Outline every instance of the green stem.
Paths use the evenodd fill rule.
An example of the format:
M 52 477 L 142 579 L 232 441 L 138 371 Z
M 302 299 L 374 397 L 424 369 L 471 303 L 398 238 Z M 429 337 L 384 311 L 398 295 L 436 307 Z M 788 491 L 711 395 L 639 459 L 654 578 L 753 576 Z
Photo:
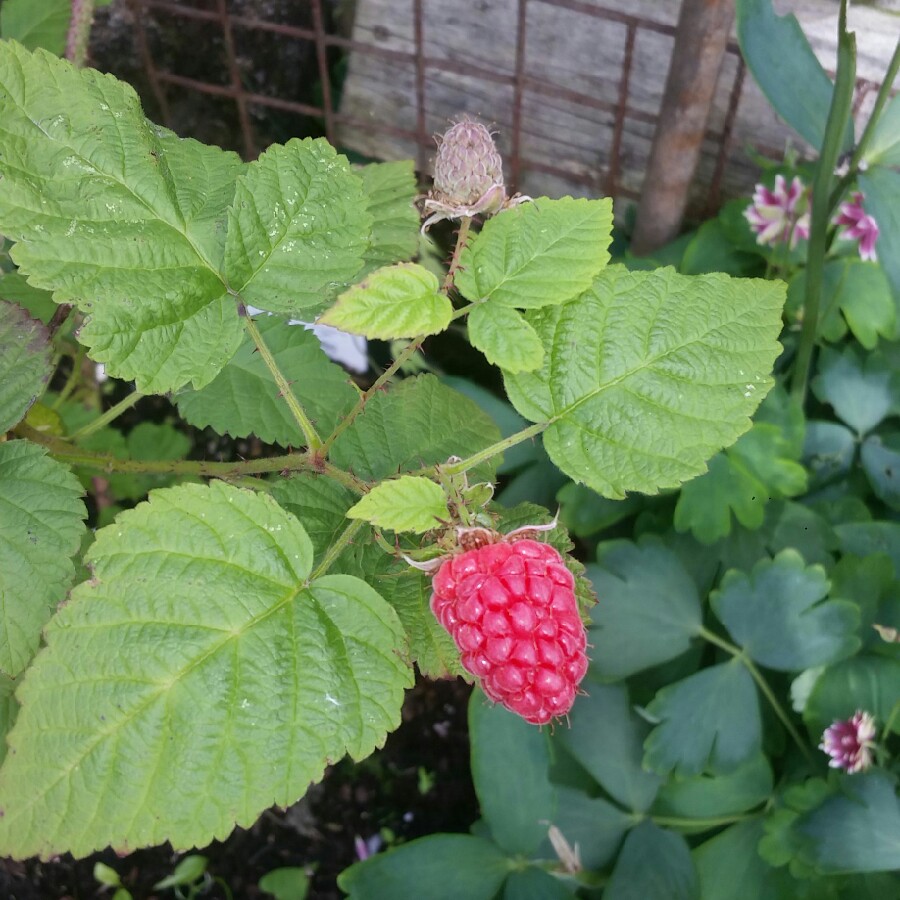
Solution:
M 352 543 L 352 539 L 356 533 L 362 526 L 366 524 L 364 520 L 359 519 L 351 521 L 339 538 L 330 546 L 317 567 L 312 572 L 309 577 L 308 582 L 315 580 L 325 573 L 337 559 L 347 546 Z
M 803 324 L 791 386 L 791 396 L 802 405 L 805 401 L 812 358 L 818 334 L 820 301 L 824 280 L 823 276 L 829 224 L 833 210 L 831 192 L 835 169 L 852 109 L 852 100 L 855 81 L 855 42 L 846 31 L 846 0 L 843 0 L 840 14 L 838 60 L 834 91 L 825 131 L 823 145 L 813 181 L 811 204 L 811 224 L 807 261 Z
M 897 701 L 894 705 L 891 712 L 886 721 L 881 737 L 881 743 L 883 744 L 888 738 L 895 719 L 900 715 L 900 701 Z
M 462 474 L 480 463 L 488 460 L 514 446 L 539 434 L 548 427 L 549 423 L 545 422 L 532 425 L 503 439 L 472 455 L 455 463 L 439 465 L 441 473 L 448 476 Z M 410 474 L 417 475 L 427 475 L 435 473 L 435 466 L 430 466 L 417 470 Z
M 855 149 L 850 164 L 850 171 L 854 172 L 857 170 L 875 130 L 884 107 L 890 99 L 892 86 L 900 67 L 900 39 L 897 44 L 885 74 L 885 77 L 878 92 L 870 117 Z
M 356 404 L 348 413 L 321 445 L 319 449 L 320 456 L 326 457 L 337 438 L 348 428 L 362 411 L 370 398 L 381 389 L 420 348 L 425 338 L 421 336 L 413 339 L 366 391 L 362 392 Z M 463 217 L 448 271 L 442 287 L 442 292 L 447 293 L 452 286 L 459 263 L 459 258 L 468 236 L 472 218 Z M 453 313 L 454 319 L 466 314 L 471 309 L 472 303 Z
M 276 360 L 264 341 L 261 334 L 252 317 L 248 313 L 245 317 L 245 326 L 264 362 L 275 380 L 281 394 L 303 434 L 307 445 L 311 452 L 318 450 L 322 447 L 322 441 L 316 430 L 277 364 Z
M 311 471 L 333 479 L 358 494 L 364 493 L 367 486 L 365 482 L 342 470 L 307 453 L 294 453 L 281 456 L 232 462 L 185 460 L 135 460 L 119 459 L 108 454 L 100 454 L 74 446 L 68 442 L 40 432 L 21 422 L 14 430 L 17 435 L 47 448 L 53 456 L 72 465 L 107 473 L 119 472 L 141 474 L 191 475 L 201 477 L 229 478 L 278 472 Z
M 751 676 L 779 719 L 806 759 L 812 764 L 813 758 L 806 743 L 801 736 L 765 678 L 753 662 L 741 648 L 727 641 L 701 626 L 699 636 L 730 654 L 741 662 L 747 669 Z
M 81 373 L 81 369 L 86 351 L 86 348 L 82 345 L 78 345 L 75 355 L 72 358 L 72 368 L 62 389 L 50 407 L 56 411 L 68 398 L 76 388 L 79 382 Z
M 145 396 L 142 392 L 135 390 L 96 418 L 69 436 L 69 440 L 76 441 L 83 439 L 95 433 L 117 418 L 121 414 L 131 408 L 141 399 Z

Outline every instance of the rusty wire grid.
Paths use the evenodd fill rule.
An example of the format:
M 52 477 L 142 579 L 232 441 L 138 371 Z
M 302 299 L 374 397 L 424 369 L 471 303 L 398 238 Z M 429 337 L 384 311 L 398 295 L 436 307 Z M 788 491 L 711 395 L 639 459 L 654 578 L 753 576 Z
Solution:
M 262 150 L 251 110 L 263 108 L 318 119 L 328 141 L 340 147 L 342 130 L 351 129 L 379 132 L 411 144 L 419 173 L 427 174 L 436 145 L 427 125 L 429 110 L 428 96 L 431 79 L 446 73 L 511 89 L 510 132 L 505 138 L 510 187 L 516 190 L 526 172 L 542 173 L 580 184 L 589 193 L 637 199 L 640 190 L 622 181 L 623 149 L 626 122 L 641 123 L 652 130 L 659 116 L 632 102 L 631 89 L 634 76 L 635 48 L 643 32 L 652 32 L 673 40 L 676 27 L 586 0 L 512 0 L 517 3 L 513 72 L 470 61 L 427 54 L 425 0 L 409 0 L 407 29 L 411 23 L 413 50 L 395 48 L 386 40 L 367 42 L 339 33 L 332 20 L 333 6 L 320 0 L 296 0 L 294 6 L 302 12 L 303 24 L 287 24 L 247 13 L 239 0 L 126 0 L 133 14 L 136 45 L 149 88 L 164 125 L 184 134 L 184 122 L 179 129 L 172 112 L 172 97 L 187 92 L 233 102 L 240 135 L 240 148 L 245 158 L 254 159 Z M 535 76 L 528 57 L 528 8 L 551 7 L 626 29 L 616 97 L 612 100 Z M 596 147 L 597 166 L 593 171 L 579 171 L 525 155 L 523 148 L 523 106 L 526 96 L 548 105 L 559 99 L 580 108 L 612 115 L 612 127 L 608 145 Z M 375 57 L 414 76 L 414 127 L 402 127 L 386 119 L 357 117 L 342 110 L 335 99 L 330 60 L 339 52 Z M 238 35 L 265 33 L 307 45 L 321 84 L 320 102 L 309 102 L 252 89 L 246 83 L 236 47 Z M 706 133 L 706 146 L 716 148 L 705 188 L 707 213 L 716 209 L 722 198 L 723 179 L 735 144 L 735 123 L 746 80 L 745 67 L 736 42 L 729 41 L 721 78 L 729 80 L 724 118 Z M 208 62 L 207 78 L 178 73 L 157 60 L 161 35 L 180 21 L 204 22 L 225 53 L 218 72 L 214 59 Z M 860 78 L 856 99 L 857 107 L 878 85 Z M 784 148 L 755 144 L 756 152 L 779 160 Z M 277 59 L 255 60 L 256 65 L 280 65 Z M 384 25 L 385 38 L 391 35 L 390 22 Z

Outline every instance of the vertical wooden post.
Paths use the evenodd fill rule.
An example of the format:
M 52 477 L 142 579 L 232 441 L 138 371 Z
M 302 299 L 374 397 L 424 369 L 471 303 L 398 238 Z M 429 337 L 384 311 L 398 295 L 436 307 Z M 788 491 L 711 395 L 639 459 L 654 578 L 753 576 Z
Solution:
M 636 255 L 647 254 L 675 238 L 680 230 L 687 203 L 689 189 L 697 167 L 708 118 L 735 13 L 735 0 L 683 0 L 676 32 L 674 48 L 661 109 L 641 196 L 631 248 Z

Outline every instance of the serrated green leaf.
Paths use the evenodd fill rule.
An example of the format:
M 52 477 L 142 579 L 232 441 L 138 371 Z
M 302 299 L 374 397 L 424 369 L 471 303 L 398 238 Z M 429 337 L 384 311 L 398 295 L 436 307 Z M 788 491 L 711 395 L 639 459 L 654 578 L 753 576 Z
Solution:
M 402 475 L 400 478 L 381 482 L 347 511 L 347 517 L 354 519 L 362 519 L 376 526 L 398 532 L 423 533 L 436 527 L 440 520 L 449 520 L 446 495 L 439 485 L 427 478 Z
M 394 162 L 372 163 L 357 170 L 362 180 L 364 191 L 367 197 L 367 209 L 373 220 L 368 249 L 364 253 L 365 264 L 361 274 L 366 274 L 382 266 L 411 259 L 417 253 L 419 240 L 419 215 L 414 205 L 417 188 L 413 162 L 408 160 Z
M 767 757 L 760 753 L 726 775 L 711 776 L 699 775 L 683 779 L 672 779 L 662 786 L 652 809 L 656 815 L 701 820 L 738 814 L 759 805 L 769 799 L 773 786 L 773 773 Z M 704 822 L 700 829 L 708 827 Z
M 0 442 L 0 595 L 0 672 L 15 678 L 27 666 L 38 647 L 42 629 L 49 619 L 55 606 L 63 600 L 74 575 L 72 557 L 80 547 L 86 514 L 80 485 L 67 467 L 48 456 L 44 449 L 25 441 Z
M 406 633 L 409 644 L 409 655 L 423 676 L 434 679 L 461 677 L 471 681 L 471 675 L 462 667 L 459 651 L 448 633 L 440 624 L 430 609 L 431 583 L 429 578 L 403 564 L 396 564 L 386 571 L 377 575 L 372 583 L 394 609 Z
M 766 548 L 772 556 L 790 547 L 798 552 L 808 564 L 818 564 L 829 570 L 834 564 L 834 554 L 838 546 L 837 537 L 829 523 L 816 511 L 800 502 L 778 501 L 767 506 L 766 520 L 761 531 Z M 745 565 L 732 566 L 748 572 L 757 561 L 758 557 Z M 833 596 L 844 597 L 839 591 L 833 591 Z
M 875 495 L 889 507 L 895 510 L 900 509 L 900 485 L 897 480 L 900 470 L 900 434 L 895 432 L 883 435 L 869 435 L 861 446 L 860 461 Z
M 608 262 L 612 223 L 612 203 L 610 199 L 590 200 L 565 197 L 557 200 L 542 198 L 518 206 L 492 218 L 462 252 L 455 285 L 467 299 L 474 302 L 490 298 L 491 303 L 516 308 L 536 308 L 563 303 L 583 292 Z
M 688 844 L 682 836 L 661 828 L 649 821 L 644 821 L 631 831 L 626 838 L 609 880 L 603 892 L 604 900 L 700 900 L 696 873 Z
M 822 145 L 834 88 L 831 80 L 814 53 L 797 19 L 793 14 L 781 16 L 775 14 L 771 0 L 739 0 L 737 11 L 737 32 L 743 56 L 757 83 L 778 114 L 815 148 Z M 845 147 L 853 144 L 852 120 L 844 143 Z
M 406 379 L 390 391 L 376 394 L 367 403 L 364 410 L 334 443 L 330 457 L 335 464 L 366 480 L 379 480 L 405 470 L 411 470 L 445 461 L 452 455 L 466 457 L 499 441 L 499 431 L 491 420 L 473 401 L 443 384 L 431 374 Z M 491 480 L 496 462 L 492 461 L 475 467 L 469 474 L 471 481 Z
M 533 422 L 551 422 L 544 434 L 544 445 L 551 459 L 569 476 L 610 498 L 622 498 L 628 490 L 653 494 L 704 472 L 706 460 L 749 428 L 749 418 L 772 384 L 769 374 L 778 349 L 783 289 L 771 282 L 712 275 L 686 278 L 669 269 L 634 273 L 613 265 L 580 297 L 561 306 L 534 311 L 527 316 L 544 343 L 546 357 L 540 372 L 504 376 L 509 398 L 520 413 Z
M 649 729 L 646 723 L 635 716 L 630 707 L 627 690 L 623 685 L 602 685 L 589 681 L 582 685 L 588 696 L 578 698 L 570 714 L 570 728 L 559 733 L 559 741 L 596 780 L 613 799 L 635 813 L 644 813 L 652 804 L 662 780 L 642 766 L 642 742 Z
M 0 7 L 0 38 L 17 41 L 31 51 L 41 47 L 58 56 L 64 56 L 66 38 L 72 14 L 71 0 L 5 0 Z
M 14 695 L 18 682 L 0 671 L 0 765 L 6 757 L 7 749 L 6 736 L 13 726 L 18 712 L 18 704 Z
M 763 835 L 763 825 L 759 818 L 737 823 L 696 848 L 692 853 L 699 880 L 701 897 L 705 900 L 746 900 L 750 898 L 765 898 L 788 897 L 793 886 L 787 873 L 772 868 L 758 855 L 757 846 Z
M 474 691 L 468 706 L 472 777 L 482 812 L 495 842 L 509 854 L 531 856 L 546 837 L 549 822 L 553 822 L 557 808 L 556 792 L 548 777 L 550 751 L 547 733 L 533 727 L 519 716 L 498 705 L 491 704 L 480 691 Z
M 663 776 L 672 772 L 682 776 L 698 775 L 703 772 L 727 775 L 760 751 L 762 737 L 759 704 L 753 680 L 744 665 L 735 659 L 730 662 L 706 668 L 660 691 L 648 707 L 648 714 L 661 722 L 649 735 L 645 742 L 644 764 L 649 769 Z
M 362 181 L 350 168 L 348 162 L 323 139 L 291 139 L 285 146 L 273 145 L 248 167 L 238 180 L 228 218 L 224 268 L 229 285 L 240 294 L 245 303 L 267 311 L 290 314 L 320 310 L 328 300 L 350 283 L 361 269 L 373 221 L 368 211 Z
M 851 346 L 847 346 L 841 353 L 824 347 L 819 357 L 818 372 L 811 385 L 814 393 L 824 403 L 830 404 L 839 418 L 861 435 L 866 433 L 875 427 L 889 414 L 897 411 L 900 392 L 900 374 L 893 372 L 883 354 L 876 352 L 863 356 Z
M 29 670 L 20 691 L 23 709 L 10 736 L 11 753 L 0 775 L 0 847 L 6 855 L 45 857 L 68 851 L 80 857 L 109 844 L 122 848 L 171 841 L 176 848 L 200 846 L 229 833 L 235 824 L 247 826 L 268 806 L 293 803 L 331 762 L 347 753 L 359 760 L 372 751 L 399 722 L 404 688 L 412 684 L 411 673 L 398 656 L 405 638 L 393 610 L 369 585 L 348 575 L 328 575 L 309 583 L 314 549 L 302 526 L 268 497 L 216 482 L 160 490 L 98 534 L 89 554 L 94 577 L 76 590 L 45 630 L 47 646 Z
M 876 164 L 883 166 L 900 166 L 900 102 L 899 95 L 894 95 L 882 111 L 867 145 L 863 158 L 869 166 Z
M 447 900 L 448 888 L 453 895 L 468 900 L 493 900 L 514 864 L 491 842 L 471 835 L 437 834 L 415 840 L 345 869 L 338 878 L 338 886 L 349 895 L 348 900 L 393 900 L 408 895 L 413 886 L 417 900 Z
M 835 721 L 849 719 L 858 709 L 871 713 L 882 726 L 887 722 L 900 695 L 900 659 L 864 654 L 828 667 L 816 681 L 810 693 L 803 715 L 811 736 L 818 740 L 825 729 Z M 895 732 L 900 733 L 900 723 L 895 719 L 892 727 Z
M 49 322 L 57 307 L 53 301 L 51 293 L 31 286 L 24 277 L 17 271 L 4 273 L 0 271 L 0 299 L 19 305 L 32 316 L 45 324 Z
M 540 368 L 544 358 L 544 349 L 534 329 L 516 309 L 493 303 L 482 303 L 473 309 L 467 320 L 469 338 L 473 346 L 482 351 L 490 362 L 511 373 L 527 372 Z
M 287 478 L 280 478 L 273 485 L 271 495 L 283 507 L 299 519 L 313 544 L 315 558 L 318 562 L 325 552 L 347 526 L 346 512 L 356 500 L 356 495 L 343 486 L 327 477 L 308 472 L 298 472 Z
M 373 272 L 339 296 L 336 304 L 326 311 L 317 321 L 367 338 L 388 340 L 435 334 L 445 330 L 451 321 L 453 307 L 447 296 L 439 291 L 440 284 L 436 276 L 418 264 L 400 263 Z
M 677 531 L 690 531 L 701 543 L 710 544 L 728 535 L 732 528 L 732 515 L 743 527 L 753 530 L 763 525 L 768 500 L 796 496 L 807 488 L 807 475 L 803 466 L 791 458 L 792 452 L 780 427 L 759 421 L 733 445 L 710 460 L 708 472 L 684 485 L 677 501 L 674 522 Z
M 900 319 L 900 173 L 883 166 L 875 166 L 859 176 L 859 186 L 865 197 L 865 206 L 867 213 L 873 216 L 880 228 L 876 246 L 879 262 L 891 284 L 896 309 Z
M 592 670 L 604 679 L 619 680 L 642 670 L 675 658 L 688 649 L 702 628 L 702 613 L 697 588 L 676 555 L 657 539 L 647 538 L 639 545 L 624 541 L 612 542 L 598 546 L 598 565 L 588 565 L 587 572 L 600 599 L 591 614 L 593 624 L 590 634 Z
M 726 573 L 719 589 L 710 596 L 711 607 L 737 643 L 757 662 L 769 668 L 795 672 L 815 666 L 833 663 L 855 652 L 861 645 L 856 633 L 859 623 L 859 612 L 853 603 L 842 600 L 827 600 L 829 585 L 824 569 L 816 565 L 807 567 L 802 557 L 792 548 L 777 554 L 774 560 L 761 560 L 755 565 L 751 574 L 733 571 Z
M 897 321 L 890 285 L 881 267 L 873 262 L 844 257 L 826 262 L 824 267 L 819 332 L 828 341 L 839 341 L 846 335 L 848 327 L 862 346 L 869 350 L 875 349 L 880 337 L 889 339 L 896 335 Z M 806 271 L 802 270 L 791 282 L 788 291 L 788 307 L 800 310 L 804 302 L 806 286 Z
M 200 428 L 208 426 L 221 433 L 243 438 L 253 433 L 264 442 L 296 447 L 305 446 L 305 437 L 289 410 L 272 375 L 249 336 L 245 334 L 238 351 L 210 384 L 199 390 L 184 389 L 175 398 L 180 413 L 188 422 Z M 313 332 L 274 316 L 263 316 L 257 322 L 260 334 L 297 398 L 319 430 L 327 435 L 355 402 L 357 395 L 343 370 L 328 360 Z
M 43 391 L 54 370 L 51 354 L 50 335 L 46 327 L 17 305 L 0 302 L 0 435 L 19 422 Z
M 134 381 L 142 392 L 167 392 L 190 382 L 199 387 L 211 380 L 238 347 L 241 333 L 235 303 L 219 273 L 223 239 L 223 220 L 242 163 L 237 155 L 177 137 L 146 122 L 136 94 L 128 85 L 90 69 L 78 69 L 42 50 L 32 54 L 14 42 L 0 44 L 0 117 L 5 125 L 0 140 L 0 230 L 18 240 L 10 254 L 32 286 L 52 291 L 57 302 L 74 302 L 88 315 L 78 337 L 112 376 Z
M 818 808 L 835 788 L 819 778 L 810 778 L 804 781 L 788 786 L 777 800 L 775 808 L 769 811 L 763 821 L 765 834 L 758 844 L 760 856 L 770 865 L 780 867 L 790 864 L 790 871 L 792 875 L 806 879 L 815 874 L 813 866 L 801 860 L 810 841 L 793 828 L 800 814 Z
M 892 871 L 900 869 L 900 799 L 897 795 L 896 779 L 885 772 L 875 771 L 841 777 L 841 792 L 826 799 L 819 808 L 799 818 L 794 827 L 811 841 L 810 855 L 820 870 L 830 872 L 863 872 Z

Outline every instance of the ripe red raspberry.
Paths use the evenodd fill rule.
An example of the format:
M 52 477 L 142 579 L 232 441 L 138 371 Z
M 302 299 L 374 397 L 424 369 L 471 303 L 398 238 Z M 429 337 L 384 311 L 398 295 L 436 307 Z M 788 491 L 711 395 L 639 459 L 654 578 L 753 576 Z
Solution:
M 527 539 L 510 542 L 492 543 L 447 559 L 434 576 L 431 610 L 459 647 L 463 666 L 479 679 L 486 695 L 534 724 L 543 724 L 570 711 L 578 686 L 587 671 L 586 639 L 574 592 L 574 580 L 559 553 L 550 545 Z

